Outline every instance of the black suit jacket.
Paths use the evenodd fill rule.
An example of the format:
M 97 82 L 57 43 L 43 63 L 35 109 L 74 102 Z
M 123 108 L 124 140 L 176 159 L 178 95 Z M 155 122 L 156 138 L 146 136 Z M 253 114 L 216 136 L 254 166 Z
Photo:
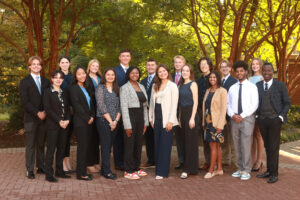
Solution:
M 154 83 L 155 75 L 151 81 L 151 83 L 148 89 L 147 87 L 148 75 L 147 77 L 141 80 L 141 84 L 145 87 L 147 95 L 148 101 L 148 105 L 150 102 L 150 101 L 152 89 Z
M 287 114 L 290 108 L 291 104 L 287 89 L 284 83 L 279 81 L 278 80 L 273 78 L 273 82 L 270 88 L 269 87 L 270 95 L 271 105 L 278 115 L 281 115 L 284 119 L 284 123 L 288 122 L 287 121 Z M 261 107 L 262 97 L 264 90 L 264 86 L 263 82 L 265 81 L 261 81 L 256 84 L 258 88 L 259 98 L 259 104 L 258 109 L 256 113 L 258 116 L 259 119 Z
M 125 81 L 126 77 L 125 79 L 125 75 L 126 75 L 124 70 L 121 65 L 118 66 L 114 68 L 116 74 L 119 87 L 123 86 L 126 82 Z
M 62 93 L 61 98 L 63 99 L 64 105 L 64 117 L 62 117 L 63 112 L 62 109 L 62 105 L 58 97 L 58 92 L 56 91 L 52 91 L 52 87 L 46 89 L 43 97 L 43 101 L 44 107 L 46 114 L 46 129 L 49 130 L 59 130 L 60 128 L 59 122 L 62 120 L 70 120 L 70 116 L 68 99 L 66 93 L 64 92 Z
M 74 114 L 73 117 L 73 123 L 75 127 L 81 127 L 88 126 L 88 121 L 89 121 L 91 117 L 95 118 L 95 111 L 96 113 L 95 106 L 95 99 L 93 94 L 91 92 L 90 97 L 90 107 L 89 109 L 88 103 L 85 96 L 83 92 L 78 84 L 75 84 L 70 87 L 70 96 L 72 104 Z
M 31 122 L 40 121 L 40 120 L 36 114 L 40 111 L 44 111 L 43 102 L 43 96 L 45 89 L 49 87 L 51 85 L 50 84 L 49 80 L 41 76 L 41 94 L 40 94 L 37 86 L 35 82 L 35 81 L 30 74 L 20 81 L 19 88 L 19 93 L 22 104 L 24 107 L 24 122 Z
M 231 86 L 237 82 L 239 81 L 230 75 L 229 76 L 225 82 L 225 84 L 223 86 L 227 91 L 228 92 Z

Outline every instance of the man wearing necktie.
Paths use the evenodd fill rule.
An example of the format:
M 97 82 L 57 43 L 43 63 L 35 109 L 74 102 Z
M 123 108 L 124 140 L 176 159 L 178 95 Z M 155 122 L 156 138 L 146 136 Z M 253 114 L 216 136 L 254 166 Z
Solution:
M 233 66 L 238 82 L 231 86 L 228 93 L 228 100 L 227 113 L 230 118 L 231 128 L 231 133 L 233 138 L 237 160 L 238 170 L 231 175 L 234 177 L 240 178 L 242 180 L 249 180 L 251 177 L 250 173 L 252 168 L 251 153 L 252 139 L 255 120 L 255 112 L 258 106 L 258 91 L 256 86 L 247 80 L 248 68 L 248 64 L 244 61 L 237 61 Z
M 184 136 L 183 138 L 180 134 L 180 127 L 178 126 L 174 126 L 173 129 L 175 133 L 176 142 L 179 165 L 174 168 L 176 169 L 180 169 L 183 167 L 184 159 L 183 161 L 184 154 L 183 149 Z M 173 81 L 178 85 L 181 78 L 181 71 L 183 67 L 186 63 L 186 59 L 182 56 L 180 55 L 178 55 L 174 57 L 174 64 L 175 72 L 173 75 Z M 177 112 L 178 114 L 180 113 L 178 112 Z
M 115 169 L 123 171 L 124 169 L 124 140 L 123 138 L 125 133 L 124 132 L 122 120 L 120 119 L 118 126 L 120 127 L 117 132 L 113 146 L 113 151 L 114 159 Z M 120 51 L 119 56 L 120 65 L 114 68 L 117 78 L 119 88 L 125 84 L 126 82 L 126 72 L 129 67 L 129 64 L 131 60 L 131 54 L 130 50 L 126 49 L 124 49 Z
M 230 122 L 230 118 L 227 114 L 226 119 L 227 123 L 224 128 L 224 142 L 221 146 L 223 153 L 223 164 L 229 166 L 233 164 L 234 166 L 236 163 L 236 158 L 234 148 L 233 139 L 230 131 L 231 127 Z M 228 93 L 231 86 L 237 82 L 239 81 L 232 76 L 231 77 L 230 71 L 231 73 L 231 64 L 228 60 L 224 60 L 220 62 L 219 67 L 222 74 L 222 87 L 226 89 Z
M 33 56 L 29 58 L 28 63 L 30 74 L 20 81 L 19 88 L 19 93 L 21 101 L 24 107 L 24 128 L 26 132 L 26 149 L 25 156 L 26 162 L 27 176 L 30 180 L 35 178 L 34 171 L 35 159 L 38 170 L 37 169 L 37 173 L 44 173 L 44 152 L 45 138 L 44 121 L 46 117 L 46 114 L 43 107 L 43 91 L 51 85 L 48 80 L 40 75 L 42 60 L 37 56 Z
M 287 123 L 287 118 L 286 116 L 290 108 L 291 104 L 287 89 L 284 83 L 277 80 L 273 78 L 274 69 L 271 63 L 265 63 L 262 67 L 262 73 L 264 80 L 259 82 L 256 84 L 258 89 L 259 97 L 259 106 L 257 111 L 258 123 L 264 142 L 265 150 L 266 148 L 267 164 L 267 170 L 265 173 L 257 175 L 258 178 L 269 178 L 267 182 L 269 183 L 273 183 L 277 182 L 278 178 L 279 149 L 280 143 L 280 136 L 282 123 Z
M 145 87 L 148 99 L 148 107 L 151 97 L 151 93 L 153 84 L 155 79 L 157 66 L 157 62 L 153 59 L 149 58 L 147 61 L 146 65 L 146 69 L 148 73 L 148 76 L 145 78 L 141 80 L 141 84 Z M 146 163 L 141 166 L 142 167 L 146 168 L 147 167 L 152 167 L 155 165 L 154 150 L 154 134 L 152 126 L 148 126 L 146 131 L 144 135 L 145 136 L 146 150 L 147 157 L 148 159 Z

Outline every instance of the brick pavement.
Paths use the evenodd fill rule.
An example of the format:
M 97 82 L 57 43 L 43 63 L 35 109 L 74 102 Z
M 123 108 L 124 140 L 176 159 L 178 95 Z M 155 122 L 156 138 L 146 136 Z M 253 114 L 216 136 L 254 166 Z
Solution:
M 59 183 L 50 183 L 46 181 L 44 175 L 37 174 L 35 180 L 30 180 L 25 177 L 25 171 L 24 148 L 0 149 L 0 200 L 9 199 L 68 199 L 73 199 L 128 200 L 136 200 L 141 199 L 146 200 L 159 199 L 168 200 L 181 199 L 185 200 L 208 199 L 247 199 L 251 200 L 262 199 L 269 200 L 286 199 L 290 200 L 299 199 L 300 169 L 300 141 L 296 141 L 298 142 L 285 144 L 281 146 L 280 158 L 279 181 L 274 184 L 267 184 L 266 180 L 255 178 L 256 173 L 252 173 L 252 178 L 248 181 L 242 181 L 231 177 L 231 173 L 235 170 L 231 167 L 224 168 L 225 174 L 208 180 L 203 179 L 205 172 L 201 171 L 197 176 L 191 176 L 185 180 L 179 179 L 180 171 L 174 170 L 174 167 L 177 163 L 175 147 L 172 152 L 171 172 L 169 178 L 162 180 L 154 180 L 154 169 L 147 169 L 149 175 L 138 180 L 134 181 L 123 178 L 121 172 L 117 172 L 118 178 L 116 181 L 108 180 L 97 174 L 94 175 L 94 180 L 89 182 L 76 180 L 75 175 L 72 175 L 72 179 L 59 179 Z M 75 166 L 75 147 L 72 147 L 72 165 Z M 200 157 L 201 164 L 204 157 Z M 145 153 L 143 150 L 143 158 L 145 158 Z

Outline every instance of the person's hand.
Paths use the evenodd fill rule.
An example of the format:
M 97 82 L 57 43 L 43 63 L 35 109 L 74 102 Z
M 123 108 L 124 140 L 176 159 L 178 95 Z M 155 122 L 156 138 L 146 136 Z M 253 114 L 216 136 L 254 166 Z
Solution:
M 88 122 L 89 125 L 93 123 L 94 118 L 92 117 L 90 117 L 90 120 Z
M 144 135 L 147 129 L 147 126 L 144 126 L 143 132 L 143 136 Z
M 219 128 L 215 129 L 218 131 L 215 133 L 221 133 L 222 131 L 222 129 L 217 129 Z
M 38 116 L 40 120 L 44 120 L 46 118 L 46 114 L 45 111 L 41 111 L 37 113 L 37 117 Z
M 190 129 L 193 129 L 195 126 L 195 120 L 194 119 L 190 119 L 189 124 Z
M 239 115 L 233 115 L 232 118 L 236 123 L 240 123 L 242 120 L 241 116 Z
M 66 128 L 68 126 L 70 121 L 68 120 L 63 121 L 65 122 Z
M 180 119 L 178 122 L 178 125 L 181 129 L 181 124 Z
M 65 128 L 65 123 L 62 119 L 60 122 L 59 120 L 59 124 L 61 128 Z
M 154 128 L 153 123 L 154 122 L 150 121 L 150 124 L 152 128 Z
M 132 129 L 127 129 L 125 130 L 127 137 L 131 137 L 132 133 Z
M 173 125 L 174 124 L 170 122 L 168 124 L 167 122 L 166 128 L 167 133 L 168 132 L 172 130 Z

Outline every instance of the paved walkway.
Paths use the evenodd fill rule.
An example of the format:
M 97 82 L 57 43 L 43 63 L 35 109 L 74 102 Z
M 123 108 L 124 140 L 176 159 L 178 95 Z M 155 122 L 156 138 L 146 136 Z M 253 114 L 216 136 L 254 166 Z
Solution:
M 229 199 L 233 200 L 238 199 L 263 199 L 267 200 L 286 199 L 290 200 L 299 199 L 300 192 L 299 188 L 300 182 L 300 141 L 281 145 L 280 158 L 279 181 L 274 184 L 267 184 L 265 179 L 261 179 L 255 178 L 256 173 L 252 173 L 252 178 L 248 181 L 241 181 L 230 176 L 235 169 L 231 167 L 224 168 L 225 174 L 208 180 L 203 179 L 205 172 L 201 170 L 197 176 L 192 176 L 185 180 L 179 179 L 180 171 L 174 170 L 174 167 L 177 163 L 175 147 L 172 152 L 171 172 L 169 178 L 162 180 L 154 180 L 154 169 L 147 169 L 149 175 L 139 180 L 134 181 L 123 178 L 121 172 L 116 172 L 119 178 L 115 181 L 105 179 L 97 174 L 94 175 L 94 180 L 89 182 L 75 180 L 75 174 L 69 180 L 59 179 L 59 183 L 50 183 L 45 181 L 44 175 L 36 175 L 36 179 L 30 180 L 25 177 L 25 171 L 24 148 L 0 149 L 0 200 L 9 199 L 81 199 L 134 200 L 142 199 L 145 200 L 170 200 L 181 199 L 185 200 L 210 199 Z M 75 147 L 72 147 L 72 165 L 75 166 Z M 143 150 L 143 158 L 145 158 L 145 153 Z M 204 160 L 201 156 L 200 163 Z

